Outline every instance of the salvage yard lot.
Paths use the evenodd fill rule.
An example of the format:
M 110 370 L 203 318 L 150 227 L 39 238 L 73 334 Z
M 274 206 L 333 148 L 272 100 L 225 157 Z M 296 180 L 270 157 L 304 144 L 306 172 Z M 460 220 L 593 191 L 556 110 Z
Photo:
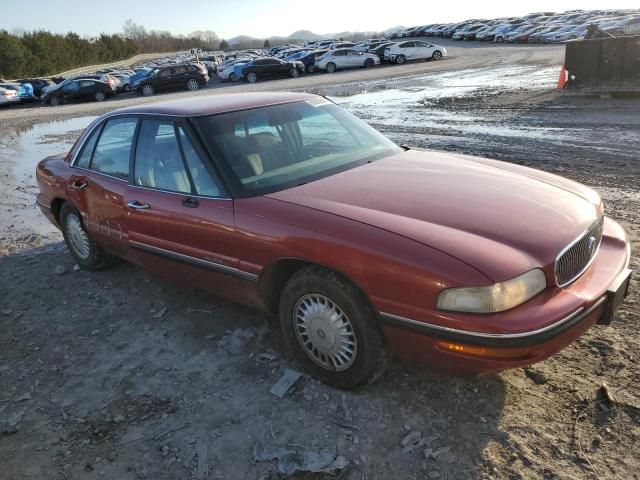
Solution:
M 98 479 L 280 478 L 292 464 L 282 454 L 307 452 L 333 459 L 337 474 L 346 479 L 381 478 L 638 478 L 640 467 L 640 374 L 638 370 L 638 282 L 632 282 L 630 297 L 611 327 L 594 327 L 582 339 L 553 358 L 529 368 L 470 378 L 441 376 L 395 363 L 375 385 L 349 393 L 335 390 L 304 376 L 282 400 L 268 393 L 287 368 L 298 368 L 266 315 L 157 278 L 124 263 L 100 273 L 77 271 L 58 234 L 34 208 L 33 164 L 38 158 L 70 145 L 93 116 L 120 106 L 231 91 L 304 90 L 326 94 L 397 142 L 416 147 L 458 151 L 516 162 L 558 173 L 596 188 L 603 196 L 607 214 L 623 224 L 632 241 L 632 266 L 637 271 L 640 226 L 639 99 L 594 99 L 558 97 L 553 89 L 564 48 L 472 45 L 453 46 L 448 60 L 338 73 L 164 95 L 152 99 L 129 97 L 101 103 L 0 111 L 0 180 L 5 199 L 0 209 L 0 433 L 1 478 Z M 330 473 L 300 473 L 293 478 L 330 478 Z

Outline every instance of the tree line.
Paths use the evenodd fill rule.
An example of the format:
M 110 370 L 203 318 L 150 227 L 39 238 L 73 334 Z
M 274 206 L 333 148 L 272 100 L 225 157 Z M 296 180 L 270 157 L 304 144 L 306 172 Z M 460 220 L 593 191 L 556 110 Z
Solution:
M 84 66 L 121 61 L 141 53 L 173 52 L 193 48 L 211 49 L 217 47 L 217 37 L 214 32 L 206 31 L 194 32 L 188 36 L 177 36 L 165 31 L 147 31 L 142 27 L 129 20 L 125 24 L 122 34 L 104 34 L 91 38 L 83 38 L 76 33 L 58 34 L 43 30 L 15 34 L 0 29 L 0 77 L 10 79 L 16 78 L 50 76 L 68 70 Z

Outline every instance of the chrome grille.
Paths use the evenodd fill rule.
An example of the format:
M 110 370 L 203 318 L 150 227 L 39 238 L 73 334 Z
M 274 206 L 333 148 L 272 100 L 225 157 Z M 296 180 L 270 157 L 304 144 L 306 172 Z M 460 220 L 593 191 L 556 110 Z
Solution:
M 576 279 L 587 269 L 598 250 L 601 241 L 603 230 L 604 217 L 600 217 L 587 231 L 573 242 L 563 249 L 558 256 L 555 263 L 555 274 L 556 284 L 561 287 L 567 285 Z

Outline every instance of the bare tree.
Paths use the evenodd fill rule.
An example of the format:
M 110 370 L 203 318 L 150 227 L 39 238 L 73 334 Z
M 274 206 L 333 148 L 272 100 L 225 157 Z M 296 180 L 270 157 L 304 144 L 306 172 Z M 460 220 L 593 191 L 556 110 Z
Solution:
M 123 32 L 125 37 L 132 40 L 137 41 L 143 40 L 147 34 L 145 27 L 141 25 L 136 24 L 132 19 L 127 19 L 123 26 Z

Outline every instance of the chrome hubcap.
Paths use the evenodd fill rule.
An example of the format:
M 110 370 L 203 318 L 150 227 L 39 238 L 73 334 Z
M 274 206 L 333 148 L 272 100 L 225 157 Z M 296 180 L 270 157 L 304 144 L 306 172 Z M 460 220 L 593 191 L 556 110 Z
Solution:
M 320 294 L 308 294 L 300 298 L 295 307 L 295 330 L 297 338 L 306 354 L 317 364 L 325 369 L 339 371 L 348 369 L 355 361 L 357 354 L 357 341 L 353 327 L 349 319 L 343 310 L 330 299 Z
M 71 246 L 76 254 L 83 259 L 87 259 L 90 254 L 90 242 L 87 233 L 85 232 L 79 218 L 75 215 L 71 214 L 66 217 L 66 227 L 68 236 Z
M 190 90 L 194 90 L 198 89 L 198 85 L 197 81 L 193 80 L 190 80 L 188 83 L 188 87 Z
M 143 89 L 143 94 L 147 96 L 152 95 L 153 93 L 153 88 L 149 86 L 144 86 Z

